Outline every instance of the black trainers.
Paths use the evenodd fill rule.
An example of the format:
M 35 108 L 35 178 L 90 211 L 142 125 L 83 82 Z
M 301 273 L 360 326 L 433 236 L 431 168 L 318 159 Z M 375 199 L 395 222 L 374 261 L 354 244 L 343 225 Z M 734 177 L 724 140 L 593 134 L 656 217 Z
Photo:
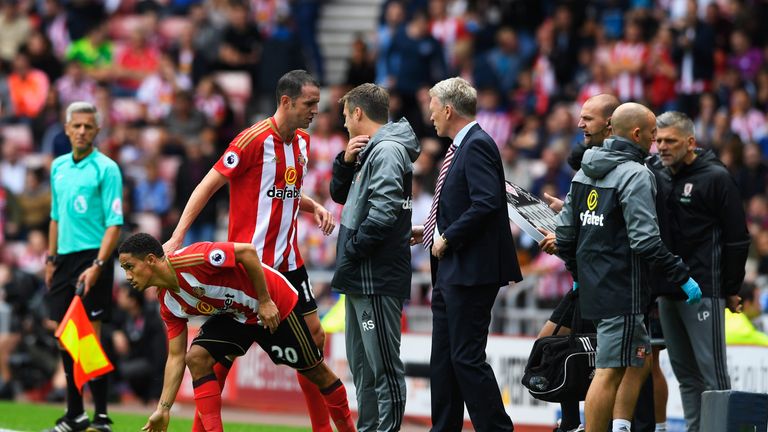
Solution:
M 90 425 L 89 419 L 86 413 L 83 413 L 73 420 L 65 415 L 57 420 L 54 427 L 43 432 L 82 432 L 87 430 Z
M 86 432 L 112 432 L 111 424 L 113 423 L 111 419 L 107 416 L 103 414 L 100 414 L 95 416 L 93 421 L 90 425 L 86 430 Z

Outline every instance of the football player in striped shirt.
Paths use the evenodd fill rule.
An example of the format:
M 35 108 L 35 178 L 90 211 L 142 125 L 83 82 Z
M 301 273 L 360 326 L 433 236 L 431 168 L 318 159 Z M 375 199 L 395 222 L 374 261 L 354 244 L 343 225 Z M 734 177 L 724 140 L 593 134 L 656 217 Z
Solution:
M 225 152 L 190 196 L 172 236 L 164 246 L 165 253 L 169 253 L 179 248 L 189 227 L 215 192 L 226 184 L 230 184 L 230 203 L 228 241 L 250 243 L 254 246 L 262 262 L 281 272 L 299 292 L 298 315 L 304 319 L 312 334 L 315 345 L 322 351 L 325 337 L 317 312 L 317 307 L 304 263 L 299 251 L 297 237 L 297 217 L 300 210 L 314 215 L 315 222 L 327 236 L 335 227 L 332 213 L 303 193 L 302 184 L 307 167 L 310 148 L 309 134 L 305 130 L 318 112 L 319 84 L 310 74 L 302 70 L 295 70 L 285 74 L 278 82 L 276 93 L 278 107 L 274 115 L 247 128 L 234 138 Z M 312 421 L 313 431 L 332 432 L 323 397 L 304 376 L 299 374 L 297 378 L 304 394 Z
M 275 364 L 284 364 L 295 369 L 317 387 L 323 396 L 331 417 L 339 432 L 355 431 L 344 385 L 325 363 L 321 352 L 312 341 L 312 336 L 305 322 L 297 313 L 298 293 L 283 275 L 260 262 L 254 246 L 248 243 L 216 242 L 196 243 L 165 256 L 161 244 L 149 234 L 139 233 L 128 238 L 119 248 L 119 261 L 131 286 L 140 291 L 156 285 L 161 316 L 166 325 L 169 349 L 164 375 L 163 388 L 158 406 L 144 427 L 145 431 L 167 431 L 170 418 L 170 410 L 182 381 L 185 365 L 189 368 L 193 383 L 196 412 L 194 430 L 222 432 L 221 395 L 228 369 L 236 356 L 244 355 L 254 342 L 260 345 Z M 187 320 L 195 315 L 208 317 L 187 351 Z

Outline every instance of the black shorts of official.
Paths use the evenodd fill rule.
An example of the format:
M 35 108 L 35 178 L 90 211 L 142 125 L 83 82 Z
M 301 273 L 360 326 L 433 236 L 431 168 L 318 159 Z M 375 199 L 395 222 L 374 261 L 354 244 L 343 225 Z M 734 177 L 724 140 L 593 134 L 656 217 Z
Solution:
M 571 328 L 573 324 L 573 316 L 575 312 L 576 303 L 578 299 L 574 291 L 569 291 L 562 299 L 552 313 L 549 320 L 556 324 L 569 328 Z M 594 324 L 591 320 L 581 320 L 581 333 L 595 333 L 596 331 Z
M 259 325 L 241 323 L 235 320 L 231 316 L 224 314 L 211 317 L 204 323 L 192 344 L 201 346 L 207 350 L 217 362 L 230 366 L 234 357 L 244 355 L 251 345 L 256 341 L 275 364 L 283 364 L 300 371 L 310 369 L 318 365 L 323 359 L 322 354 L 315 345 L 310 332 L 303 318 L 297 315 L 294 309 L 280 324 L 274 334 Z
M 317 304 L 308 275 L 306 268 L 303 266 L 292 271 L 281 272 L 291 284 L 298 291 L 298 302 L 294 311 L 301 316 L 308 315 L 317 311 Z
M 68 309 L 74 296 L 78 279 L 83 272 L 91 266 L 98 255 L 98 249 L 94 249 L 66 254 L 61 254 L 56 257 L 55 268 L 50 289 L 45 297 L 50 319 L 60 322 Z M 82 299 L 86 311 L 91 321 L 110 322 L 112 315 L 112 306 L 114 275 L 114 264 L 112 258 L 105 260 L 98 279 L 96 283 Z

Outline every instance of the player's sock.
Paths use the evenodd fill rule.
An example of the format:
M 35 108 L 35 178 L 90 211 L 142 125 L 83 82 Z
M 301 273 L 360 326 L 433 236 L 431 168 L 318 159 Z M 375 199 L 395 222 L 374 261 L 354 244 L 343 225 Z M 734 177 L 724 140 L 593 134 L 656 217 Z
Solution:
M 328 408 L 324 397 L 319 388 L 301 373 L 297 372 L 298 381 L 303 393 L 307 406 L 311 422 L 313 432 L 333 432 L 330 422 Z
M 223 432 L 223 428 L 221 416 L 221 391 L 215 375 L 212 373 L 196 380 L 193 383 L 196 410 L 202 422 L 205 431 L 210 432 Z
M 213 367 L 214 372 L 221 391 L 223 392 L 226 379 L 230 369 L 231 365 L 227 366 L 219 362 L 216 362 Z
M 103 414 L 101 415 L 107 416 L 108 392 L 108 380 L 106 375 L 104 375 L 89 381 L 89 387 L 93 397 L 95 412 L 96 415 Z
M 218 362 L 213 365 L 214 374 L 216 375 L 217 381 L 219 385 L 220 391 L 223 391 L 226 379 L 228 374 L 231 367 L 231 362 L 229 366 L 228 366 Z M 205 429 L 198 411 L 196 409 L 193 419 L 192 432 L 205 432 Z
M 655 423 L 655 432 L 666 432 L 667 430 L 667 423 L 665 422 Z
M 81 394 L 75 384 L 74 375 L 74 363 L 72 358 L 68 352 L 64 350 L 60 350 L 67 384 L 66 391 L 66 395 L 67 409 L 66 416 L 71 419 L 74 419 L 81 415 L 84 411 L 83 399 Z
M 353 432 L 356 430 L 348 404 L 346 391 L 344 386 L 340 380 L 338 380 L 326 388 L 321 390 L 331 417 L 338 431 L 339 432 Z
M 629 420 L 623 419 L 614 419 L 612 424 L 613 426 L 612 431 L 615 432 L 630 432 L 631 430 L 631 423 Z

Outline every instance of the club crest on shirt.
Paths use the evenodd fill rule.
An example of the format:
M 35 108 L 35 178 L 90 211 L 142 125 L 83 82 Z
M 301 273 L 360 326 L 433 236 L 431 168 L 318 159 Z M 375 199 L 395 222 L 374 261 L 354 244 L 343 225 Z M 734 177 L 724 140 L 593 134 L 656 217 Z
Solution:
M 692 183 L 685 183 L 680 201 L 682 203 L 686 203 L 686 204 L 691 202 L 692 193 L 693 185 Z
M 307 162 L 306 159 L 303 154 L 299 154 L 298 158 L 297 159 L 299 164 L 303 166 L 306 165 Z
M 226 260 L 226 256 L 225 252 L 220 249 L 215 249 L 210 251 L 208 257 L 210 263 L 215 266 L 219 266 L 223 265 Z
M 222 158 L 223 162 L 223 165 L 227 168 L 231 168 L 229 169 L 236 167 L 239 163 L 239 156 L 233 151 L 229 151 L 224 154 Z
M 192 289 L 194 293 L 197 297 L 203 297 L 205 294 L 205 290 L 203 287 L 199 286 L 193 286 Z
M 686 183 L 684 186 L 683 192 L 683 196 L 686 197 L 690 197 L 692 192 L 693 186 L 693 184 L 691 183 Z
M 205 315 L 209 315 L 213 314 L 216 309 L 211 305 L 203 301 L 199 301 L 196 306 L 196 310 L 200 313 Z
M 293 167 L 288 167 L 285 172 L 284 177 L 284 179 L 287 185 L 291 185 L 291 186 L 296 184 L 298 178 L 298 174 L 297 170 Z

